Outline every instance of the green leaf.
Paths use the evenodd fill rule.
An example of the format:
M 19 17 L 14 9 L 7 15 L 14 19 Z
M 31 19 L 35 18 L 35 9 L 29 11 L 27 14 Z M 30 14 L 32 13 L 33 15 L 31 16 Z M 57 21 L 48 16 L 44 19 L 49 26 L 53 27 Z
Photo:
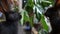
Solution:
M 29 21 L 29 17 L 27 11 L 25 11 L 24 14 L 24 21 Z
M 41 15 L 41 20 L 43 28 L 48 32 L 48 28 L 49 30 L 48 26 L 45 21 L 44 15 Z

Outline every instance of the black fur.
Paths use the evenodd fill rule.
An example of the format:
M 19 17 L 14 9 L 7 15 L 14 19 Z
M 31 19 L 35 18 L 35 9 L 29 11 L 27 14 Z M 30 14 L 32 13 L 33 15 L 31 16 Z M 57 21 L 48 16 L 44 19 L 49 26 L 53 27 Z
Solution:
M 7 12 L 5 12 L 6 20 L 6 21 L 0 23 L 0 34 L 17 34 L 18 30 L 18 22 L 21 18 L 21 15 L 19 13 L 11 11 Z
M 55 7 L 57 6 L 53 7 L 52 7 L 47 10 L 45 14 L 45 16 L 49 17 L 50 19 L 51 24 L 52 28 L 52 30 L 50 34 L 60 34 L 60 16 L 59 11 L 60 13 L 60 7 L 59 6 Z

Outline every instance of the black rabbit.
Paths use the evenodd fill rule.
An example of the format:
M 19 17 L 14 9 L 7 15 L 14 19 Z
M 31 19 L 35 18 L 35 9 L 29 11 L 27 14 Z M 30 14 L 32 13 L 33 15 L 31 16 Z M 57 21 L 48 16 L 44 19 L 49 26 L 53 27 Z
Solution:
M 9 12 L 5 12 L 6 20 L 6 21 L 1 22 L 0 25 L 0 34 L 17 34 L 18 30 L 18 21 L 21 19 L 21 15 L 19 13 L 12 11 L 7 11 Z

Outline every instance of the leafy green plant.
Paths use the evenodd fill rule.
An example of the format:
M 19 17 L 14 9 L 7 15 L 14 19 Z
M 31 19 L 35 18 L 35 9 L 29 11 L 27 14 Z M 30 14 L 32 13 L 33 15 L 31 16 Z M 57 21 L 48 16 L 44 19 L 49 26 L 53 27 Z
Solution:
M 48 26 L 45 21 L 44 15 L 43 15 L 45 11 L 45 7 L 48 7 L 49 5 L 53 5 L 54 3 L 53 3 L 53 0 L 34 0 L 34 7 L 33 8 L 34 8 L 34 11 L 36 15 L 38 20 L 41 21 L 41 23 L 43 28 L 42 29 L 46 30 L 48 32 L 49 29 Z M 39 18 L 39 17 L 41 17 Z M 38 16 L 39 15 L 39 16 Z M 40 20 L 39 19 L 40 19 Z
M 46 30 L 48 32 L 48 26 L 45 21 L 44 15 L 43 15 L 45 11 L 45 7 L 48 7 L 49 5 L 53 5 L 54 3 L 53 3 L 53 0 L 28 0 L 28 2 L 26 4 L 24 8 L 26 10 L 24 12 L 22 11 L 23 12 L 23 23 L 24 21 L 30 21 L 30 24 L 33 25 L 34 22 L 33 22 L 33 19 L 34 19 L 34 14 L 36 14 L 36 17 L 40 23 L 40 20 L 43 28 L 42 29 Z M 33 14 L 32 16 L 31 14 Z M 26 14 L 28 14 L 26 15 Z M 25 12 L 26 12 L 26 13 Z M 28 16 L 27 16 L 28 15 Z

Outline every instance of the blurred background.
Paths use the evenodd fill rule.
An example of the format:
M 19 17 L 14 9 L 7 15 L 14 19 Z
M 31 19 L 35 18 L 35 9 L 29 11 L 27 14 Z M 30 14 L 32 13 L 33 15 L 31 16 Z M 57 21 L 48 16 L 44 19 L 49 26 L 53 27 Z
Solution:
M 45 15 L 44 17 L 44 14 L 48 8 L 53 6 L 55 2 L 55 0 L 8 0 L 9 2 L 8 1 L 10 10 L 16 11 L 20 13 L 22 17 L 18 24 L 19 24 L 18 29 L 19 27 L 18 32 L 18 34 L 49 34 L 47 33 L 51 32 L 52 29 L 48 18 L 47 19 Z M 5 0 L 5 1 L 6 1 L 7 0 Z M 5 7 L 5 9 L 6 9 L 6 8 Z

